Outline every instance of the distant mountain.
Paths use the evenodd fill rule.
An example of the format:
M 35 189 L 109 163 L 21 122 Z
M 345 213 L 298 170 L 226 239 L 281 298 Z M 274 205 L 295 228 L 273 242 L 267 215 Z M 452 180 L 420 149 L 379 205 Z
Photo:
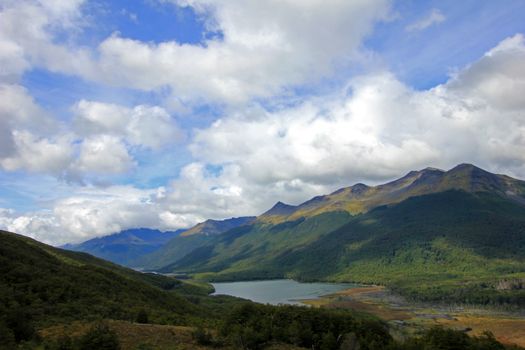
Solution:
M 305 280 L 351 281 L 386 284 L 401 291 L 406 295 L 425 300 L 441 300 L 446 297 L 460 302 L 525 304 L 525 291 L 517 288 L 506 290 L 499 288 L 506 281 L 515 286 L 523 285 L 520 281 L 525 278 L 525 182 L 505 175 L 493 174 L 469 164 L 461 164 L 448 171 L 431 168 L 411 172 L 399 179 L 379 186 L 356 185 L 338 190 L 329 195 L 316 197 L 298 206 L 294 206 L 278 203 L 252 223 L 192 244 L 183 255 L 173 255 L 171 262 L 159 270 L 165 272 L 185 272 L 216 280 L 229 280 L 290 277 Z
M 184 231 L 179 235 L 166 242 L 162 247 L 148 254 L 141 255 L 130 261 L 129 265 L 137 268 L 154 269 L 164 266 L 170 263 L 175 259 L 179 259 L 183 257 L 194 249 L 211 240 L 215 236 L 235 228 L 252 223 L 256 217 L 238 217 L 222 220 L 210 220 L 200 223 L 189 229 Z
M 237 217 L 239 218 L 234 218 L 222 220 L 215 220 L 209 219 L 204 222 L 200 223 L 189 229 L 185 231 L 180 235 L 183 237 L 202 234 L 206 236 L 215 235 L 222 233 L 233 228 L 251 223 L 256 217 Z
M 125 266 L 132 266 L 131 263 L 139 257 L 156 251 L 169 241 L 186 230 L 180 230 L 172 232 L 162 232 L 157 230 L 142 228 L 131 229 L 106 236 L 92 239 L 79 244 L 67 244 L 61 248 L 76 251 L 85 252 L 106 260 Z

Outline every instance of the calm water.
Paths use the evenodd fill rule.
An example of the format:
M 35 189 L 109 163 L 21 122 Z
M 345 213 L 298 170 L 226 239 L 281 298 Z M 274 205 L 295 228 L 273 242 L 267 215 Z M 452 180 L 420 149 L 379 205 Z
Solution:
M 300 304 L 299 300 L 306 299 L 313 299 L 345 289 L 353 288 L 359 286 L 354 284 L 342 283 L 338 284 L 334 283 L 301 283 L 291 280 L 265 280 L 263 281 L 248 281 L 242 282 L 212 283 L 216 291 L 214 294 L 221 294 L 239 297 L 261 303 L 278 304 Z

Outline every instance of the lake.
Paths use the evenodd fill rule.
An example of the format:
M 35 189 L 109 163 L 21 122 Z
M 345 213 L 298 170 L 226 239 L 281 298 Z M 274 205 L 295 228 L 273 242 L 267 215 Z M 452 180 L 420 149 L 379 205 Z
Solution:
M 251 300 L 255 302 L 273 304 L 273 305 L 282 304 L 301 304 L 299 300 L 310 299 L 315 299 L 321 296 L 333 293 L 342 290 L 357 287 L 360 285 L 345 283 L 302 283 L 292 280 L 264 280 L 262 281 L 252 281 L 212 283 L 215 289 L 214 295 L 229 295 Z

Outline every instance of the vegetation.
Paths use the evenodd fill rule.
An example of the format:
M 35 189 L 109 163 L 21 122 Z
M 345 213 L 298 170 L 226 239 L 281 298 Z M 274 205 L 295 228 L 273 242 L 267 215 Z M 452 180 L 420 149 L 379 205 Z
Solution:
M 211 297 L 206 294 L 209 290 L 196 283 L 188 284 L 158 275 L 140 274 L 83 254 L 63 251 L 11 233 L 0 231 L 0 349 L 47 349 L 51 350 L 122 349 L 219 348 L 263 349 L 268 348 L 361 349 L 403 349 L 407 348 L 454 349 L 459 347 L 444 347 L 448 342 L 454 344 L 456 338 L 468 345 L 464 349 L 502 349 L 501 345 L 488 335 L 478 339 L 454 332 L 407 340 L 403 345 L 390 336 L 387 324 L 371 316 L 332 309 L 315 309 L 306 307 L 261 305 L 227 297 Z M 159 323 L 192 327 L 160 326 Z M 100 321 L 101 319 L 124 320 L 120 321 Z M 86 325 L 75 331 L 75 325 Z M 47 331 L 52 328 L 61 331 Z M 434 347 L 425 347 L 427 343 Z
M 309 218 L 276 224 L 257 224 L 244 231 L 233 230 L 217 237 L 213 244 L 202 246 L 163 270 L 189 272 L 214 281 L 277 278 L 287 277 L 305 281 L 319 280 L 356 282 L 385 285 L 411 299 L 434 302 L 480 304 L 522 308 L 525 304 L 525 290 L 522 282 L 525 277 L 525 207 L 498 195 L 487 192 L 468 193 L 459 189 L 427 195 L 412 197 L 400 203 L 376 208 L 369 212 L 354 216 L 341 212 L 325 213 Z

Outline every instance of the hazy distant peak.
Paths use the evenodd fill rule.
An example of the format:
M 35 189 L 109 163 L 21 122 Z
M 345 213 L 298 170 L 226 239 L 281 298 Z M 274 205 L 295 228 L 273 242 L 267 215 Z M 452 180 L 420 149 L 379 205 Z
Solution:
M 233 217 L 228 219 L 220 220 L 209 219 L 194 226 L 181 234 L 182 237 L 200 234 L 207 235 L 214 235 L 222 233 L 233 228 L 251 223 L 256 217 Z

